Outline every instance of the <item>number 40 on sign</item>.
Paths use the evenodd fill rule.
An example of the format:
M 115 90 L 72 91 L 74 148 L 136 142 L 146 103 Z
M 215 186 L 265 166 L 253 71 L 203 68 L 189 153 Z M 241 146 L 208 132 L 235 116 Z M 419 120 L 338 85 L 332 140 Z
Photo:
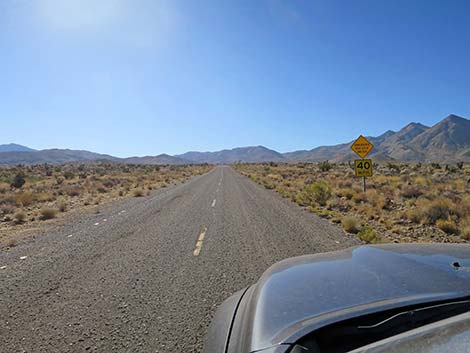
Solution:
M 372 177 L 372 160 L 370 159 L 356 159 L 355 162 L 355 175 L 359 177 Z

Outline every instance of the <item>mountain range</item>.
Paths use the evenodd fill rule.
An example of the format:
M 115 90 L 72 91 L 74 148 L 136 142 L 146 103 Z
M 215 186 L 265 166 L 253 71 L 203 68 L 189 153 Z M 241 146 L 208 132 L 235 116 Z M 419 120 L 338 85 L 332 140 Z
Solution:
M 56 164 L 73 162 L 102 161 L 117 163 L 142 164 L 198 164 L 202 163 L 219 164 L 228 164 L 240 162 L 317 162 L 327 160 L 338 162 L 347 161 L 357 158 L 350 148 L 352 141 L 337 145 L 319 147 L 309 150 L 302 150 L 284 153 L 280 153 L 262 146 L 241 147 L 213 152 L 199 152 L 193 151 L 173 156 L 166 154 L 154 156 L 120 158 L 109 155 L 80 150 L 58 149 L 35 150 L 18 144 L 8 144 L 0 145 L 0 165 L 33 164 L 47 163 Z M 367 136 L 368 140 L 375 146 L 369 156 L 375 160 L 380 161 L 392 160 L 403 161 L 429 162 L 433 161 L 444 162 L 470 161 L 470 120 L 452 114 L 430 128 L 422 124 L 413 122 L 396 132 L 390 130 L 377 137 Z

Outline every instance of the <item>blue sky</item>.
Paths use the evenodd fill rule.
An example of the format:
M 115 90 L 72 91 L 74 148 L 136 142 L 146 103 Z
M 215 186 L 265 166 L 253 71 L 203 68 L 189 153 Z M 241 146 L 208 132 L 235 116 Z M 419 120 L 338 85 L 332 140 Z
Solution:
M 264 145 L 282 152 L 350 141 L 359 134 L 377 135 L 389 129 L 398 129 L 412 121 L 432 125 L 451 113 L 470 118 L 470 2 L 465 0 L 426 1 L 245 0 L 0 0 L 0 143 L 16 142 L 40 149 L 53 147 L 83 149 L 120 156 L 182 153 L 189 150 L 213 150 L 251 145 Z

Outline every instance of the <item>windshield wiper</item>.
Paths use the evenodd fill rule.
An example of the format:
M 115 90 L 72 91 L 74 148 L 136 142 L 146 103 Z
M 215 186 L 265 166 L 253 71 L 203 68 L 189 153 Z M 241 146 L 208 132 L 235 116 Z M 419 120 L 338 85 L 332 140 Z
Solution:
M 388 325 L 393 326 L 397 324 L 402 324 L 405 322 L 418 322 L 429 319 L 429 318 L 454 311 L 458 311 L 460 313 L 463 311 L 470 311 L 470 300 L 462 300 L 462 301 L 443 303 L 401 312 L 393 315 L 381 321 L 371 325 L 360 325 L 356 327 L 359 329 L 374 329 Z

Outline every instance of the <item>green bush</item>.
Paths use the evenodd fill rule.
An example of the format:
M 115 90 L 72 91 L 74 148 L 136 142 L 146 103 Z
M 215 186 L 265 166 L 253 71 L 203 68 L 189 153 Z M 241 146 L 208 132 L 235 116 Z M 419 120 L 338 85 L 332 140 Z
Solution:
M 22 187 L 25 183 L 26 182 L 23 173 L 19 173 L 17 174 L 16 174 L 12 181 L 11 186 L 18 189 Z
M 331 198 L 332 193 L 331 188 L 328 183 L 323 181 L 319 181 L 305 187 L 299 194 L 297 200 L 298 203 L 305 206 L 311 206 L 316 203 L 321 206 L 325 206 L 327 201 Z
M 357 233 L 358 238 L 367 243 L 376 243 L 377 241 L 376 233 L 374 229 L 371 227 L 367 225 L 363 227 L 362 230 Z
M 318 163 L 318 168 L 319 166 L 320 171 L 324 172 L 328 171 L 332 168 L 332 164 L 327 161 L 323 161 L 323 162 Z

